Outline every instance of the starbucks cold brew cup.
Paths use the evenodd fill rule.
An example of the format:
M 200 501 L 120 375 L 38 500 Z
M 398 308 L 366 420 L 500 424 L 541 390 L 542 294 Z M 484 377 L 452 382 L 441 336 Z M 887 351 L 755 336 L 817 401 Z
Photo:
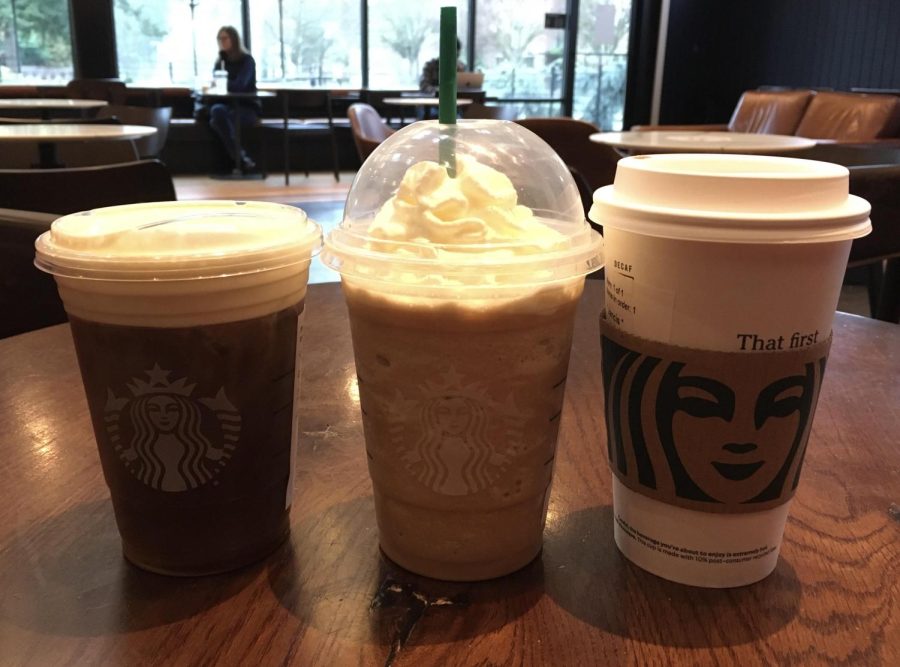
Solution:
M 299 379 L 298 355 L 309 263 L 320 244 L 321 231 L 300 209 L 274 204 L 220 201 L 140 204 L 99 209 L 59 218 L 37 242 L 36 266 L 54 275 L 70 322 L 106 482 L 109 487 L 126 558 L 142 568 L 165 574 L 198 575 L 231 570 L 263 557 L 287 537 L 297 434 L 295 408 Z
M 352 186 L 342 226 L 328 237 L 322 261 L 340 271 L 350 316 L 369 469 L 372 480 L 381 548 L 394 562 L 416 573 L 447 580 L 481 580 L 514 572 L 536 557 L 541 548 L 576 307 L 586 274 L 602 266 L 602 238 L 586 224 L 576 186 L 563 163 L 544 142 L 517 124 L 493 121 L 465 121 L 455 126 L 416 122 L 384 142 L 366 162 Z M 438 163 L 441 146 L 453 145 L 452 167 Z
M 732 155 L 647 155 L 620 160 L 614 184 L 597 190 L 590 217 L 604 226 L 607 267 L 603 360 L 609 459 L 613 475 L 615 539 L 623 554 L 642 568 L 673 581 L 705 587 L 732 587 L 759 581 L 775 568 L 790 501 L 797 486 L 829 347 L 832 323 L 852 239 L 869 233 L 869 203 L 848 194 L 848 171 L 838 165 L 795 159 Z

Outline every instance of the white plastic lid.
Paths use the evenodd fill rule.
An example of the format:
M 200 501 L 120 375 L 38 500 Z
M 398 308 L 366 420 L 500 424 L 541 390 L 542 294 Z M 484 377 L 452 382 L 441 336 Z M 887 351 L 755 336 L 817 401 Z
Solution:
M 587 224 L 578 190 L 569 170 L 552 148 L 532 132 L 513 122 L 490 120 L 463 120 L 455 125 L 441 125 L 435 121 L 416 122 L 392 135 L 369 156 L 352 183 L 341 226 L 328 235 L 321 258 L 324 263 L 347 277 L 396 284 L 439 286 L 449 284 L 492 288 L 498 285 L 538 284 L 580 277 L 603 266 L 602 237 Z M 389 239 L 371 234 L 373 220 L 398 191 L 408 171 L 421 163 L 442 164 L 449 143 L 459 166 L 455 181 L 470 181 L 474 189 L 482 188 L 485 194 L 502 181 L 507 195 L 511 181 L 515 196 L 501 197 L 506 204 L 529 208 L 535 220 L 558 235 L 558 240 L 548 244 L 546 239 L 498 235 L 489 240 L 463 238 L 445 242 L 419 234 Z M 459 218 L 448 222 L 448 227 L 477 217 L 485 211 L 473 212 L 470 201 L 459 205 Z M 461 196 L 453 204 L 466 200 Z
M 177 201 L 136 204 L 95 209 L 58 218 L 36 241 L 36 266 L 50 274 L 73 278 L 131 281 L 182 280 L 228 276 L 270 270 L 306 261 L 321 247 L 321 228 L 297 208 L 276 203 L 233 201 Z
M 628 157 L 619 161 L 614 184 L 595 191 L 590 218 L 600 224 L 641 234 L 675 239 L 741 243 L 804 243 L 848 240 L 866 235 L 871 231 L 869 204 L 863 199 L 849 194 L 849 172 L 845 167 L 830 163 L 791 158 L 743 155 L 699 154 L 662 154 Z

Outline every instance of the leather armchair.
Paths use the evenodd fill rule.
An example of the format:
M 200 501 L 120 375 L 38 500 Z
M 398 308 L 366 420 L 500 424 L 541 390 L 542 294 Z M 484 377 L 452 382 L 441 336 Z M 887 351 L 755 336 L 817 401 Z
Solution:
M 730 131 L 751 133 L 793 135 L 800 124 L 805 112 L 815 96 L 810 90 L 799 90 L 797 91 L 747 91 L 741 97 L 727 126 Z
M 796 131 L 795 135 L 816 139 L 830 139 L 843 142 L 863 142 L 881 138 L 895 136 L 900 126 L 900 98 L 888 95 L 872 95 L 832 92 L 821 92 L 814 96 Z
M 632 130 L 660 130 L 727 131 L 792 135 L 798 127 L 814 93 L 809 90 L 788 91 L 747 91 L 740 98 L 728 124 L 666 125 L 654 125 L 634 126 Z
M 869 270 L 869 295 L 871 312 L 874 318 L 896 323 L 900 322 L 900 163 L 850 167 L 849 187 L 851 193 L 865 198 L 872 205 L 871 220 L 873 229 L 871 235 L 854 239 L 847 266 L 867 266 Z

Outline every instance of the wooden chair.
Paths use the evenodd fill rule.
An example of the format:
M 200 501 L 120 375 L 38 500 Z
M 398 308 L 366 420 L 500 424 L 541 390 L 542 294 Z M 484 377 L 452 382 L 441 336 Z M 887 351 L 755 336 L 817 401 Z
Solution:
M 34 265 L 36 237 L 49 229 L 51 222 L 58 216 L 51 214 L 5 209 L 0 209 L 0 314 L 0 338 L 6 337 L 65 322 L 67 318 L 52 276 L 37 269 Z
M 176 194 L 171 177 L 164 164 L 156 160 L 146 160 L 120 164 L 92 167 L 53 169 L 42 169 L 0 170 L 0 208 L 7 208 L 61 214 L 65 214 L 107 206 L 132 203 L 176 200 Z
M 486 105 L 478 102 L 474 102 L 463 109 L 462 116 L 465 119 L 484 119 L 507 120 L 515 120 L 517 116 L 515 109 L 507 105 Z
M 340 171 L 330 91 L 324 90 L 279 90 L 283 106 L 283 118 L 277 122 L 272 119 L 262 121 L 261 127 L 265 133 L 281 133 L 283 140 L 283 152 L 285 185 L 289 185 L 290 165 L 290 143 L 292 139 L 299 139 L 304 142 L 324 139 L 329 142 L 332 156 L 333 170 L 336 182 L 340 180 Z M 305 174 L 309 176 L 308 153 L 304 152 Z
M 413 91 L 409 89 L 399 90 L 395 89 L 389 90 L 385 89 L 381 90 L 368 89 L 361 92 L 361 102 L 370 105 L 385 121 L 389 125 L 402 125 L 404 121 L 401 108 L 393 105 L 384 104 L 384 99 L 400 97 L 414 93 L 422 94 L 420 91 Z
M 536 134 L 554 149 L 568 167 L 576 182 L 587 214 L 593 204 L 593 192 L 600 187 L 613 183 L 617 163 L 621 156 L 608 145 L 591 142 L 589 136 L 601 130 L 589 122 L 563 117 L 551 118 L 528 118 L 514 121 Z M 599 225 L 590 223 L 599 229 Z
M 151 126 L 158 130 L 155 134 L 137 139 L 134 142 L 138 155 L 141 159 L 148 158 L 157 158 L 161 153 L 167 138 L 172 112 L 172 107 L 151 107 L 120 105 L 108 105 L 97 110 L 96 119 L 113 119 L 123 124 Z
M 389 127 L 374 108 L 370 105 L 365 103 L 355 103 L 348 108 L 347 114 L 350 122 L 355 144 L 361 161 L 364 162 L 376 147 L 396 131 Z
M 74 79 L 66 85 L 65 90 L 66 96 L 71 98 L 104 100 L 112 104 L 124 105 L 127 99 L 126 84 L 118 79 Z
M 867 200 L 872 205 L 871 220 L 873 229 L 871 234 L 853 241 L 848 262 L 848 267 L 869 266 L 869 299 L 872 316 L 877 319 L 900 324 L 900 164 L 850 167 L 850 192 Z

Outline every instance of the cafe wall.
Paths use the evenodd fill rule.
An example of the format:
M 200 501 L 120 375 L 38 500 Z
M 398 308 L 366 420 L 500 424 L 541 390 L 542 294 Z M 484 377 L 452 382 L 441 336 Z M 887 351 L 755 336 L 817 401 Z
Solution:
M 848 90 L 852 87 L 900 88 L 900 2 L 896 0 L 868 0 L 861 2 L 845 0 L 671 0 L 667 37 L 665 70 L 662 91 L 660 123 L 727 122 L 741 92 L 763 85 L 821 88 Z

